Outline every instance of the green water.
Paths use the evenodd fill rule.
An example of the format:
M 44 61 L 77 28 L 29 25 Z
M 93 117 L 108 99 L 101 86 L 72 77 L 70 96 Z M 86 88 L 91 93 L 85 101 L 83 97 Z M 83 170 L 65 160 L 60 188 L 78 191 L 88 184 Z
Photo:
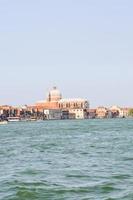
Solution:
M 111 119 L 109 120 L 102 120 L 66 121 L 54 121 L 15 123 L 0 126 L 0 200 L 90 200 L 133 200 L 133 119 Z

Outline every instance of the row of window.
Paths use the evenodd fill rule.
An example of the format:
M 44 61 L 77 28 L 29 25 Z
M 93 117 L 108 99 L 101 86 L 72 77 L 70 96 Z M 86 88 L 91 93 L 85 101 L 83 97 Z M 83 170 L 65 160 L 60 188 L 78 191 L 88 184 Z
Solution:
M 78 103 L 74 104 L 76 103 L 70 104 L 71 103 L 66 103 L 64 104 L 59 104 L 59 108 L 83 108 L 84 106 L 84 104 L 83 103 L 77 104 Z

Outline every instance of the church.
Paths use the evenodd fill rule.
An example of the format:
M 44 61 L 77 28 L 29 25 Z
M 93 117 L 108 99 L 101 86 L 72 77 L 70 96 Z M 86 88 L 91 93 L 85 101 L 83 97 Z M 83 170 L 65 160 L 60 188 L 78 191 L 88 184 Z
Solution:
M 86 115 L 86 111 L 89 107 L 89 103 L 86 99 L 76 98 L 72 99 L 66 98 L 67 99 L 62 98 L 62 94 L 61 93 L 57 88 L 58 87 L 53 87 L 49 92 L 47 96 L 46 100 L 40 101 L 35 104 L 35 108 L 39 110 L 39 111 L 43 111 L 45 112 L 49 110 L 52 110 L 52 112 L 57 112 L 57 110 L 62 111 L 62 115 L 64 112 L 65 114 L 68 113 L 69 117 L 67 118 L 83 119 L 87 117 Z

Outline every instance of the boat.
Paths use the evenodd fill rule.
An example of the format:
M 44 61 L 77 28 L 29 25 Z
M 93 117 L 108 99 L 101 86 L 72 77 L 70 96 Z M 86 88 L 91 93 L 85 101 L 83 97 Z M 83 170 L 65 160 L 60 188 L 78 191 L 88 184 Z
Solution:
M 4 125 L 8 123 L 7 121 L 0 121 L 0 125 Z
M 20 120 L 20 118 L 18 117 L 8 117 L 7 120 L 8 118 L 8 122 L 19 122 Z
M 29 121 L 37 121 L 37 119 L 35 118 L 30 118 Z

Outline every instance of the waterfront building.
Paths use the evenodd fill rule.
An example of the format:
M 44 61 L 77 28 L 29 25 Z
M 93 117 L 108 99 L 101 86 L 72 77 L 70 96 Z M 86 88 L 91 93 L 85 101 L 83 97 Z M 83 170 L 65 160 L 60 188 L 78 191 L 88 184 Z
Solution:
M 82 119 L 87 118 L 87 109 L 89 108 L 89 104 L 87 100 L 85 99 L 78 98 L 70 99 L 63 99 L 62 96 L 61 92 L 55 87 L 53 87 L 49 92 L 46 99 L 41 101 L 36 102 L 34 105 L 27 106 L 27 105 L 21 107 L 11 106 L 0 106 L 0 118 L 3 119 L 10 117 L 20 117 L 21 120 L 28 119 L 28 120 L 32 118 L 37 119 Z
M 74 117 L 75 115 L 75 119 L 82 119 L 87 118 L 87 114 L 86 110 L 89 108 L 89 104 L 87 100 L 85 99 L 78 98 L 70 99 L 63 99 L 62 96 L 61 92 L 55 87 L 53 87 L 53 89 L 49 91 L 48 95 L 47 96 L 46 100 L 40 101 L 35 104 L 34 108 L 38 110 L 39 111 L 43 112 L 44 110 L 58 110 L 58 109 L 62 111 L 62 118 L 65 119 L 69 117 L 70 118 Z M 55 111 L 51 111 L 53 112 Z M 67 113 L 68 111 L 68 115 Z
M 96 109 L 87 109 L 87 118 L 90 119 L 94 119 L 96 116 Z
M 62 119 L 70 119 L 70 115 L 68 114 L 70 114 L 68 110 L 62 110 Z M 74 117 L 75 119 L 75 116 Z
M 1 106 L 0 107 L 0 119 L 5 120 L 8 116 L 9 118 L 11 107 L 12 106 L 5 105 Z
M 77 119 L 86 119 L 87 117 L 87 112 L 83 109 L 69 109 L 69 114 L 74 114 L 76 120 Z
M 73 113 L 69 112 L 69 118 L 67 119 L 72 119 L 70 120 L 75 119 L 76 119 L 75 113 Z
M 108 109 L 105 107 L 98 107 L 96 110 L 96 117 L 99 118 L 107 118 L 108 116 Z
M 59 101 L 61 100 L 62 96 L 59 90 L 55 87 L 53 87 L 53 89 L 49 91 L 49 92 L 47 96 L 46 100 L 42 100 L 37 102 L 35 105 L 35 106 L 38 110 L 51 109 L 59 109 Z
M 76 119 L 75 113 L 68 112 L 70 111 L 68 110 L 62 110 L 62 119 Z
M 64 109 L 88 109 L 89 105 L 88 101 L 86 99 L 76 98 L 74 99 L 62 99 L 58 102 L 59 104 L 59 108 Z
M 62 119 L 62 113 L 60 109 L 47 109 L 49 110 L 44 110 L 44 113 L 45 119 L 50 120 L 58 120 Z
M 72 113 L 74 117 L 75 115 L 75 119 L 83 119 L 87 118 L 87 110 L 89 106 L 89 104 L 87 100 L 86 99 L 82 99 L 78 98 L 76 99 L 61 99 L 59 102 L 59 108 L 63 110 L 68 110 L 69 112 L 69 114 L 71 114 L 71 116 L 69 116 L 69 118 L 72 117 Z
M 129 111 L 133 108 L 122 108 L 123 110 L 123 114 L 125 118 L 128 117 L 129 117 Z
M 122 118 L 124 117 L 124 113 L 123 109 L 122 109 L 118 106 L 112 106 L 112 107 L 108 109 L 111 111 L 112 115 L 113 118 L 117 117 Z
M 89 109 L 89 103 L 84 99 L 61 99 L 61 94 L 58 92 L 59 95 L 52 95 L 46 100 L 38 102 L 34 105 L 28 106 L 27 105 L 19 107 L 9 106 L 8 105 L 0 106 L 0 120 L 6 120 L 10 117 L 17 117 L 21 120 L 23 121 L 28 120 L 32 120 L 32 119 L 36 120 L 55 119 L 84 119 L 89 118 L 87 119 L 100 118 L 124 118 L 131 117 L 128 112 L 133 108 L 121 108 L 117 106 L 113 106 L 109 108 L 103 107 L 99 107 L 96 109 Z

